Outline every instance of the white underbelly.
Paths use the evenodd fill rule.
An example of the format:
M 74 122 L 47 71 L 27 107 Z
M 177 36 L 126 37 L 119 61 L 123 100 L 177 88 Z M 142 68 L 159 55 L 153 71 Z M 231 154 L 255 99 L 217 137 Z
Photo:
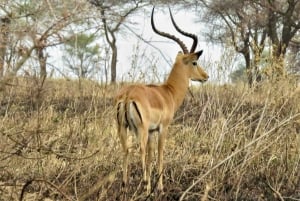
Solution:
M 159 124 L 155 123 L 150 123 L 148 130 L 150 134 L 151 133 L 157 131 L 159 133 L 161 133 L 162 129 L 162 124 L 158 123 Z

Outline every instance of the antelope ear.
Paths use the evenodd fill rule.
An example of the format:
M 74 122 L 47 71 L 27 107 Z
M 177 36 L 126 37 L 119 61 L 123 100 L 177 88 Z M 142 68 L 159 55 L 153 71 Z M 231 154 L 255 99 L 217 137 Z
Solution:
M 183 52 L 182 51 L 178 51 L 177 55 L 183 55 Z
M 193 54 L 195 54 L 197 58 L 197 61 L 202 54 L 203 52 L 203 50 L 201 50 L 199 51 Z
M 182 60 L 184 58 L 184 54 L 180 51 L 179 51 L 176 56 L 176 62 Z

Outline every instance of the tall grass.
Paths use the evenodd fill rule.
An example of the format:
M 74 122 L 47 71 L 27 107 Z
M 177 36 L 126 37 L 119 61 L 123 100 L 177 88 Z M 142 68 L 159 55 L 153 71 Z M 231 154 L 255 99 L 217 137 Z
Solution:
M 141 182 L 141 167 L 136 142 L 133 146 L 130 161 L 130 186 L 127 193 L 121 192 L 121 169 L 122 153 L 115 127 L 113 97 L 119 86 L 102 86 L 90 81 L 81 80 L 80 87 L 77 81 L 53 80 L 42 80 L 30 78 L 17 78 L 0 93 L 0 200 L 36 200 L 300 200 L 300 90 L 286 80 L 275 83 L 265 83 L 253 90 L 243 85 L 218 85 L 208 84 L 191 89 L 170 128 L 165 151 L 165 160 L 164 179 L 165 185 L 164 194 L 144 197 Z M 152 184 L 155 190 L 158 175 L 155 167 L 153 173 L 155 179 Z

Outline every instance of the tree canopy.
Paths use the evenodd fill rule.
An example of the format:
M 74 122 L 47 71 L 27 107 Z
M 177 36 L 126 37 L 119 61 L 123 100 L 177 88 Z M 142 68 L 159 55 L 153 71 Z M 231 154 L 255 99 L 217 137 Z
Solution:
M 151 8 L 153 4 L 140 1 L 107 1 L 103 0 L 55 1 L 46 1 L 30 0 L 24 1 L 20 0 L 10 1 L 1 0 L 0 13 L 0 79 L 4 82 L 9 77 L 25 72 L 32 75 L 37 74 L 41 77 L 46 77 L 48 69 L 62 71 L 61 67 L 49 63 L 49 58 L 54 57 L 53 48 L 60 46 L 66 48 L 59 48 L 66 53 L 64 57 L 65 64 L 77 75 L 85 76 L 95 68 L 101 72 L 99 65 L 105 65 L 105 73 L 110 72 L 110 82 L 116 82 L 118 70 L 118 39 L 124 32 L 126 26 L 131 24 L 137 12 L 145 8 Z M 266 0 L 262 1 L 242 0 L 219 0 L 215 1 L 203 0 L 194 1 L 176 1 L 176 8 L 181 10 L 188 9 L 198 17 L 197 23 L 204 23 L 206 28 L 205 33 L 208 42 L 221 44 L 226 47 L 233 48 L 237 53 L 242 55 L 247 74 L 247 79 L 250 86 L 259 81 L 262 76 L 273 78 L 284 76 L 289 73 L 299 73 L 300 15 L 300 2 L 296 0 Z M 80 74 L 76 65 L 70 63 L 71 59 L 76 57 L 86 62 L 85 67 L 81 67 Z M 267 65 L 261 66 L 261 60 L 264 52 L 269 52 Z M 88 37 L 94 35 L 92 39 L 97 42 L 98 46 L 90 46 Z M 164 6 L 169 5 L 171 1 L 157 1 L 157 5 Z M 84 57 L 89 57 L 94 63 L 92 64 Z M 137 40 L 143 37 L 137 34 Z M 97 65 L 94 60 L 99 60 Z M 75 44 L 73 38 L 77 38 Z

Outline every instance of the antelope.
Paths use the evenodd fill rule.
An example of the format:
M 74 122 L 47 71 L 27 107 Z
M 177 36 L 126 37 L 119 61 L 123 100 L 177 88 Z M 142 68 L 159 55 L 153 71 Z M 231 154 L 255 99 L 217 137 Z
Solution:
M 151 164 L 153 155 L 154 143 L 154 133 L 158 131 L 158 173 L 159 177 L 158 184 L 158 191 L 163 192 L 163 154 L 168 127 L 173 118 L 175 113 L 182 103 L 189 87 L 189 80 L 204 82 L 208 80 L 209 76 L 197 62 L 203 51 L 202 50 L 195 52 L 198 40 L 196 35 L 185 32 L 178 27 L 173 17 L 171 10 L 169 9 L 171 19 L 173 25 L 178 32 L 185 36 L 194 39 L 190 52 L 184 43 L 178 38 L 173 35 L 158 30 L 155 26 L 153 17 L 154 13 L 154 8 L 153 6 L 151 17 L 151 25 L 154 32 L 159 35 L 170 39 L 176 42 L 181 48 L 183 52 L 178 52 L 171 71 L 166 81 L 160 85 L 152 85 L 135 84 L 126 86 L 119 91 L 115 98 L 117 111 L 117 128 L 118 134 L 124 153 L 124 157 L 122 166 L 123 172 L 123 181 L 122 185 L 125 189 L 128 182 L 128 160 L 129 154 L 128 137 L 127 130 L 133 131 L 139 139 L 141 160 L 143 173 L 143 179 L 146 189 L 148 195 L 151 191 L 151 180 L 150 182 L 152 168 Z

